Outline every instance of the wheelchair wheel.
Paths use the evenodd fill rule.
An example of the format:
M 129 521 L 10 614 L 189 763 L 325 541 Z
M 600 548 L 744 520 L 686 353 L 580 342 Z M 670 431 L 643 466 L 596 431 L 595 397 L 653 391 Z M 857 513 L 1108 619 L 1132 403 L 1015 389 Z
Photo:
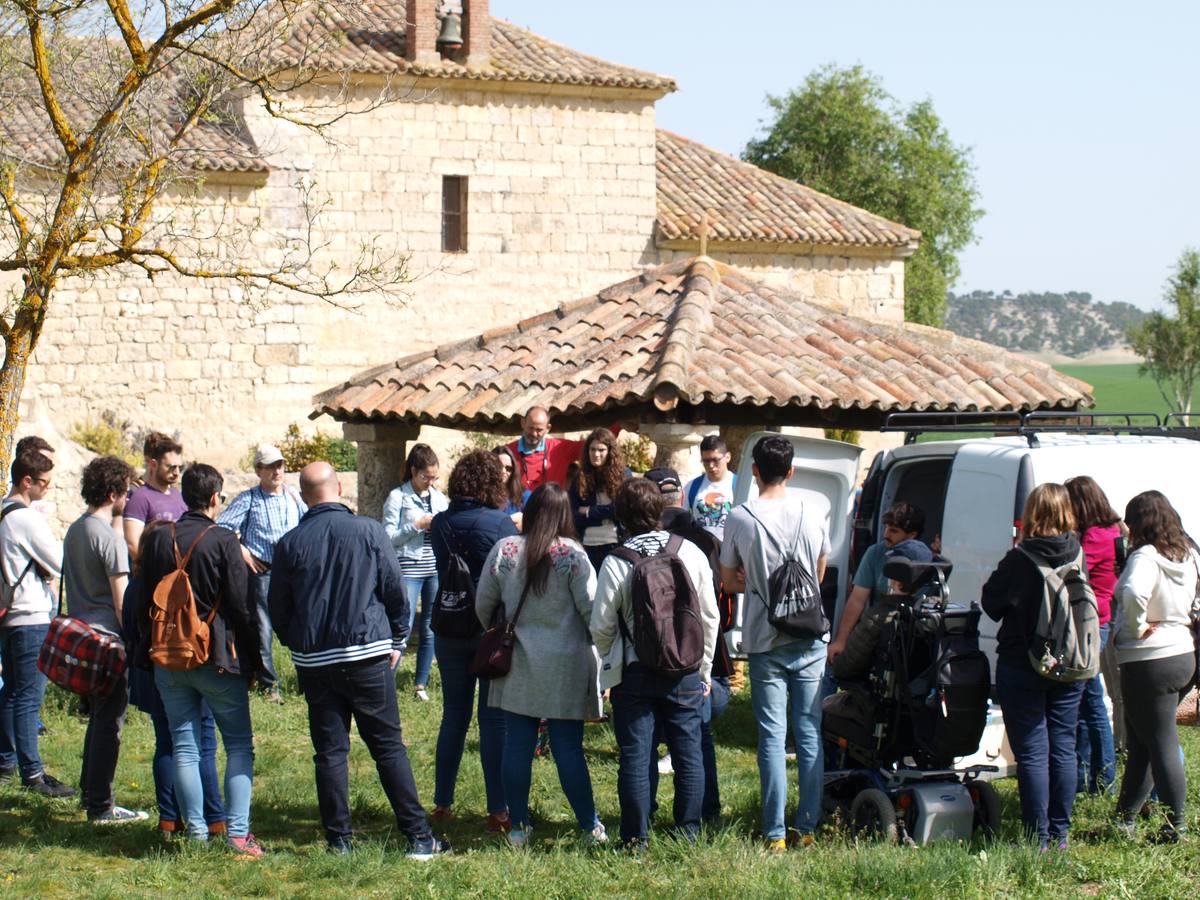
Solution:
M 850 821 L 855 833 L 868 840 L 881 841 L 885 843 L 895 843 L 898 835 L 896 810 L 891 800 L 883 791 L 872 788 L 861 790 L 855 797 L 850 807 Z
M 965 782 L 965 786 L 970 794 L 975 813 L 973 835 L 988 841 L 995 839 L 999 831 L 1001 819 L 1001 805 L 998 793 L 989 782 L 978 779 L 972 779 Z

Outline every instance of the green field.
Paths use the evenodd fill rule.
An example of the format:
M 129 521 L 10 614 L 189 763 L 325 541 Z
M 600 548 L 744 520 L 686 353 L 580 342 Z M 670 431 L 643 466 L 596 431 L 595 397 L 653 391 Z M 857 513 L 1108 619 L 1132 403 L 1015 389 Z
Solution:
M 406 860 L 373 765 L 359 740 L 351 744 L 351 808 L 366 845 L 350 858 L 325 854 L 317 813 L 305 709 L 289 662 L 276 655 L 288 699 L 283 707 L 252 699 L 257 761 L 251 828 L 273 852 L 262 861 L 236 860 L 220 849 L 163 843 L 150 822 L 98 830 L 88 824 L 74 801 L 43 801 L 10 784 L 0 786 L 0 896 L 22 897 L 361 897 L 705 897 L 856 897 L 963 898 L 1100 896 L 1180 898 L 1194 895 L 1200 875 L 1198 844 L 1169 847 L 1118 841 L 1106 830 L 1114 799 L 1086 796 L 1077 803 L 1070 852 L 1043 856 L 1021 841 L 1014 779 L 1002 780 L 1003 828 L 998 842 L 911 848 L 859 844 L 843 830 L 825 831 L 814 848 L 768 857 L 756 833 L 759 815 L 754 720 L 747 693 L 736 696 L 716 725 L 724 826 L 693 848 L 669 838 L 671 780 L 662 781 L 657 835 L 648 852 L 633 857 L 613 847 L 582 848 L 550 760 L 535 760 L 532 799 L 535 845 L 521 852 L 483 831 L 484 802 L 475 731 L 469 736 L 449 835 L 455 854 L 424 865 Z M 411 698 L 412 662 L 405 660 L 399 678 L 401 713 L 421 796 L 432 795 L 434 745 L 440 714 L 436 672 L 430 688 L 434 703 L 421 704 Z M 147 716 L 130 709 L 116 782 L 118 803 L 153 811 L 152 732 Z M 71 714 L 75 699 L 52 688 L 43 713 L 52 733 L 41 742 L 48 771 L 74 783 L 85 724 Z M 586 743 L 599 813 L 614 835 L 618 828 L 616 743 L 608 725 L 587 728 Z M 1185 728 L 1192 833 L 1199 831 L 1200 729 Z
M 1065 364 L 1054 367 L 1059 371 L 1093 385 L 1096 402 L 1096 410 L 1100 412 L 1139 412 L 1146 411 L 1163 415 L 1177 410 L 1174 403 L 1167 405 L 1152 378 L 1139 376 L 1137 364 L 1098 365 L 1073 365 Z M 1193 409 L 1200 409 L 1200 389 L 1194 393 Z

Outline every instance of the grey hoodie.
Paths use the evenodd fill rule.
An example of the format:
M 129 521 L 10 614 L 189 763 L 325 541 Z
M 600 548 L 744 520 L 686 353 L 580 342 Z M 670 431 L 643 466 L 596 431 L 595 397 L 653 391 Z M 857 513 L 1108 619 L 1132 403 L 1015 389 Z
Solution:
M 1190 612 L 1196 596 L 1196 584 L 1200 559 L 1193 550 L 1184 562 L 1175 562 L 1163 557 L 1152 545 L 1144 545 L 1130 555 L 1114 593 L 1113 633 L 1112 637 L 1120 664 L 1166 658 L 1192 652 L 1194 647 L 1190 627 Z M 1143 640 L 1138 638 L 1153 623 L 1155 631 Z

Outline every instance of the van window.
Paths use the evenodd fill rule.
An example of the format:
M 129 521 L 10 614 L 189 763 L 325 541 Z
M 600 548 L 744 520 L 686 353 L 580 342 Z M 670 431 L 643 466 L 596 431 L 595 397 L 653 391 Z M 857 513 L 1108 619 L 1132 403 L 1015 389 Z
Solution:
M 896 502 L 906 502 L 925 513 L 925 528 L 919 539 L 927 543 L 931 542 L 942 530 L 946 491 L 953 460 L 951 456 L 907 462 L 900 462 L 893 466 L 888 476 L 876 519 L 876 541 L 882 533 L 882 515 Z

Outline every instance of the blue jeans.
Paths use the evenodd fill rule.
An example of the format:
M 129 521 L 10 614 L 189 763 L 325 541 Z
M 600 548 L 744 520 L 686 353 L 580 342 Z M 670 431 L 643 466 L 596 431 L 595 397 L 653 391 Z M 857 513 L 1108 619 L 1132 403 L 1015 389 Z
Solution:
M 228 815 L 228 836 L 236 838 L 248 835 L 253 773 L 253 743 L 248 694 L 248 680 L 245 676 L 221 673 L 210 663 L 191 670 L 173 671 L 155 667 L 155 678 L 169 722 L 173 744 L 175 767 L 175 798 L 190 836 L 205 841 L 208 835 L 204 814 L 204 795 L 200 763 L 202 703 L 206 699 L 222 737 L 226 753 L 225 796 Z
M 1018 786 L 1023 822 L 1027 833 L 1042 845 L 1067 839 L 1078 778 L 1075 755 L 1075 737 L 1084 685 L 1055 683 L 1037 674 L 1026 660 L 999 657 L 996 668 L 996 693 L 1001 706 L 1007 734 L 1017 765 Z
M 705 697 L 702 705 L 701 748 L 704 777 L 704 785 L 701 815 L 705 822 L 714 823 L 719 818 L 721 807 L 714 740 L 712 732 L 712 721 L 723 713 L 730 699 L 729 677 L 712 676 L 710 696 Z M 659 775 L 656 754 L 651 752 L 649 775 L 652 801 L 650 814 L 652 819 L 657 809 L 657 794 Z M 662 726 L 657 726 L 654 741 L 655 750 L 665 740 Z
M 434 805 L 448 809 L 453 803 L 456 782 L 475 703 L 476 685 L 478 681 L 479 752 L 484 781 L 488 814 L 501 814 L 507 810 L 501 773 L 505 733 L 505 718 L 502 710 L 488 706 L 488 681 L 469 674 L 468 670 L 479 643 L 479 638 L 463 640 L 435 636 L 434 645 L 442 683 L 443 714 L 436 745 Z
M 591 780 L 583 750 L 583 721 L 551 719 L 547 721 L 550 743 L 561 786 L 581 829 L 590 832 L 597 823 Z M 537 741 L 539 722 L 538 718 L 505 712 L 506 730 L 502 770 L 504 791 L 513 827 L 529 825 L 528 805 L 531 780 L 532 762 Z
M 155 734 L 155 747 L 152 764 L 160 820 L 164 822 L 179 822 L 180 814 L 174 791 L 175 769 L 172 734 L 164 709 L 160 707 L 150 714 Z M 223 824 L 226 820 L 216 761 L 217 746 L 215 721 L 207 703 L 202 701 L 200 724 L 200 775 L 202 787 L 205 825 Z
M 675 791 L 673 812 L 676 827 L 685 838 L 693 839 L 699 830 L 704 788 L 704 775 L 701 742 L 703 689 L 698 672 L 675 678 L 659 675 L 639 662 L 625 666 L 621 682 L 611 692 L 613 728 L 619 749 L 618 792 L 621 814 L 620 837 L 625 842 L 645 840 L 649 832 L 652 797 L 650 769 L 655 743 L 656 722 L 661 728 L 672 758 Z
M 402 654 L 407 648 L 408 643 L 416 637 L 418 641 L 414 686 L 427 686 L 434 657 L 434 637 L 431 627 L 432 611 L 439 584 L 438 576 L 434 575 L 423 578 L 403 578 L 404 588 L 409 606 L 409 636 L 401 650 Z M 417 619 L 418 599 L 420 603 L 420 615 Z
M 250 573 L 248 580 L 248 586 L 250 597 L 255 604 L 260 645 L 261 666 L 258 673 L 258 681 L 261 690 L 268 691 L 277 689 L 278 678 L 273 659 L 273 630 L 268 607 L 268 599 L 270 580 L 270 571 L 260 574 Z
M 48 630 L 48 624 L 0 627 L 0 664 L 3 668 L 3 685 L 0 689 L 0 767 L 10 769 L 19 767 L 21 778 L 28 780 L 42 774 L 43 767 L 38 748 L 38 719 L 47 680 L 37 667 L 37 659 Z
M 1076 736 L 1077 743 L 1076 750 L 1078 779 L 1076 792 L 1098 793 L 1107 791 L 1115 785 L 1116 767 L 1114 740 L 1112 726 L 1105 703 L 1105 694 L 1102 676 L 1098 675 L 1084 684 Z M 1100 627 L 1100 645 L 1102 651 L 1108 642 L 1109 623 Z
M 827 646 L 824 641 L 801 639 L 766 652 L 749 654 L 749 671 L 752 690 L 751 699 L 758 727 L 758 762 L 762 800 L 762 832 L 769 841 L 786 837 L 785 810 L 788 790 L 787 783 L 786 736 L 790 719 L 796 750 L 798 773 L 799 799 L 793 826 L 803 833 L 811 833 L 818 824 L 822 806 L 824 763 L 821 736 L 821 696 Z

